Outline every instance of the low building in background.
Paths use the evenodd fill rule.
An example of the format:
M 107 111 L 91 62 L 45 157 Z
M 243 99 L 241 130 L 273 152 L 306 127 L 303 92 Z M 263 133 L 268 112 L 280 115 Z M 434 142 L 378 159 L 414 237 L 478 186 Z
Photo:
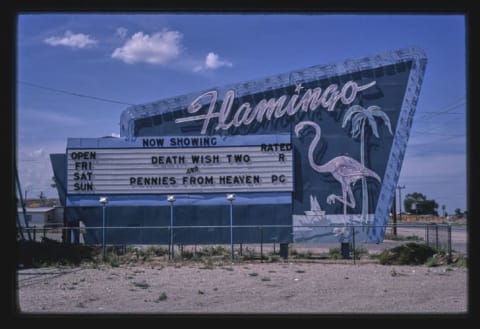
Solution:
M 25 220 L 28 224 L 29 227 L 40 227 L 38 228 L 47 227 L 56 227 L 63 226 L 63 207 L 38 207 L 34 208 L 26 207 L 25 210 L 25 219 L 23 218 L 24 213 L 22 208 L 17 208 L 17 209 L 22 225 L 25 224 Z

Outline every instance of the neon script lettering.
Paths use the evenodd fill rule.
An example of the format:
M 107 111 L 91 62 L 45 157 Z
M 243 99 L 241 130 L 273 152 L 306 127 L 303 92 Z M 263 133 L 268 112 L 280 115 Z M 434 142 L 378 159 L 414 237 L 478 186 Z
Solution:
M 254 107 L 248 102 L 242 103 L 234 112 L 232 108 L 235 97 L 235 92 L 232 88 L 226 92 L 222 103 L 218 112 L 216 112 L 216 104 L 218 97 L 218 92 L 214 90 L 207 91 L 199 96 L 188 106 L 187 111 L 190 114 L 196 114 L 203 107 L 202 103 L 209 100 L 209 105 L 207 113 L 176 119 L 175 123 L 203 120 L 203 125 L 201 130 L 201 134 L 205 134 L 212 119 L 218 118 L 218 122 L 214 130 L 228 130 L 231 126 L 238 127 L 242 125 L 248 126 L 255 120 L 260 123 L 266 120 L 279 119 L 286 115 L 292 116 L 299 112 L 315 111 L 320 106 L 329 111 L 333 111 L 338 101 L 346 105 L 351 104 L 356 97 L 358 92 L 369 88 L 375 85 L 376 81 L 360 86 L 355 81 L 349 81 L 339 90 L 337 84 L 332 84 L 323 90 L 318 87 L 313 89 L 307 89 L 301 98 L 299 92 L 303 88 L 298 85 L 296 89 L 297 93 L 292 95 L 288 101 L 288 95 L 283 95 L 278 98 L 263 99 L 257 103 Z

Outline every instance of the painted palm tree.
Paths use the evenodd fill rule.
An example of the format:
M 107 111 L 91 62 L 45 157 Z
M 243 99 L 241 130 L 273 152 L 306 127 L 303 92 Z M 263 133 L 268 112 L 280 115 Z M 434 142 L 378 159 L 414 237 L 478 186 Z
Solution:
M 294 129 L 296 135 L 300 137 L 300 131 L 305 127 L 309 126 L 313 127 L 315 131 L 315 135 L 308 149 L 308 158 L 311 168 L 320 173 L 329 173 L 341 184 L 342 196 L 331 194 L 327 197 L 327 203 L 332 204 L 339 200 L 343 205 L 344 221 L 345 227 L 347 223 L 347 207 L 355 208 L 356 204 L 354 196 L 353 197 L 352 187 L 360 178 L 370 177 L 374 178 L 380 182 L 381 178 L 374 172 L 364 166 L 356 160 L 347 156 L 338 156 L 323 164 L 317 164 L 314 160 L 314 151 L 320 141 L 321 135 L 321 128 L 317 123 L 310 121 L 302 121 L 297 124 Z
M 376 119 L 378 118 L 382 120 L 387 127 L 391 135 L 393 135 L 389 117 L 385 112 L 381 111 L 380 107 L 375 105 L 365 108 L 359 105 L 354 105 L 348 109 L 343 117 L 342 128 L 346 127 L 349 121 L 351 121 L 351 130 L 352 138 L 357 138 L 360 136 L 361 141 L 360 145 L 361 159 L 361 164 L 365 167 L 365 141 L 366 129 L 367 122 L 371 129 L 371 130 L 375 137 L 379 138 L 377 123 Z M 366 223 L 368 214 L 368 194 L 366 178 L 362 176 L 362 220 Z

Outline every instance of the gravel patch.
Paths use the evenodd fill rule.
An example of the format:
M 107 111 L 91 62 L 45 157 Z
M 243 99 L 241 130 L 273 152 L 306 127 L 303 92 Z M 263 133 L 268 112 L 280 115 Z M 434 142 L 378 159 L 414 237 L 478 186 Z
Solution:
M 375 264 L 335 264 L 291 262 L 263 263 L 245 263 L 241 262 L 210 267 L 200 263 L 168 263 L 164 264 L 90 268 L 55 268 L 23 269 L 18 271 L 18 312 L 39 314 L 60 313 L 195 313 L 364 313 L 443 313 L 458 314 L 467 312 L 468 270 L 463 268 L 412 266 L 390 266 Z

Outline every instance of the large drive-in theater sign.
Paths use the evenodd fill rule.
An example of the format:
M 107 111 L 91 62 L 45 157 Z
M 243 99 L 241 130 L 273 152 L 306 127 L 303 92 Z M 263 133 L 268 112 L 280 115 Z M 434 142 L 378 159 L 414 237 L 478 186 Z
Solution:
M 212 88 L 142 105 L 131 106 L 122 112 L 120 120 L 120 138 L 68 138 L 66 154 L 52 154 L 51 158 L 62 202 L 67 208 L 66 216 L 69 221 L 82 221 L 88 227 L 102 226 L 102 208 L 98 201 L 100 196 L 108 196 L 107 239 L 108 243 L 169 243 L 169 230 L 156 228 L 170 226 L 171 214 L 167 195 L 175 195 L 175 242 L 179 244 L 229 243 L 230 204 L 234 228 L 234 243 L 271 242 L 287 243 L 291 242 L 346 241 L 352 238 L 354 226 L 356 240 L 368 242 L 382 242 L 403 160 L 426 65 L 426 56 L 420 48 L 405 48 L 374 56 L 317 66 L 233 85 Z M 85 238 L 86 243 L 99 243 L 99 231 L 87 231 Z M 226 193 L 236 193 L 236 198 L 231 205 L 225 197 Z

